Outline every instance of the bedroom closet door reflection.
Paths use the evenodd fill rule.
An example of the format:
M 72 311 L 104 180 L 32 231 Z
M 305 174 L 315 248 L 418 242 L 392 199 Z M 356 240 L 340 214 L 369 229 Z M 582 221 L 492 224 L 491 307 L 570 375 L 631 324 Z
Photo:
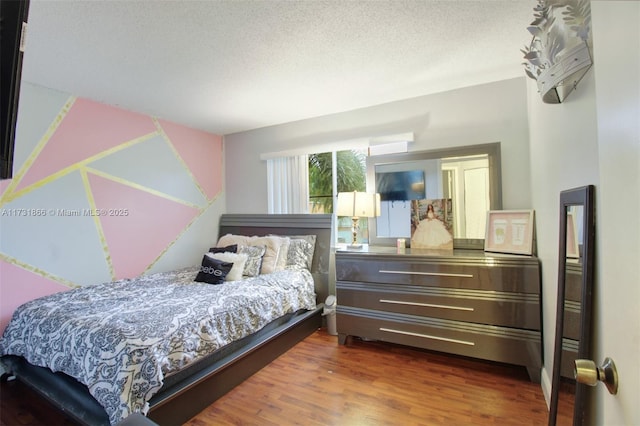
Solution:
M 586 395 L 587 389 L 584 384 L 577 384 L 574 375 L 574 361 L 580 358 L 590 359 L 591 300 L 593 271 L 594 240 L 593 201 L 593 185 L 566 191 L 561 192 L 558 292 L 558 299 L 554 355 L 553 380 L 549 422 L 549 426 L 582 425 L 586 408 Z

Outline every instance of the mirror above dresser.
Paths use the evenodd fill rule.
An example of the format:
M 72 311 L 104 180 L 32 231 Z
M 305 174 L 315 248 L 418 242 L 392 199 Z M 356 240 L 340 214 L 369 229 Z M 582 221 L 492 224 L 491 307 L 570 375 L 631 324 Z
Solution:
M 411 235 L 411 199 L 451 199 L 453 207 L 453 224 L 454 248 L 475 249 L 483 249 L 486 215 L 487 210 L 498 210 L 502 208 L 501 164 L 500 143 L 494 143 L 458 147 L 443 149 L 374 156 L 367 157 L 367 191 L 381 193 L 382 200 L 380 216 L 369 221 L 369 240 L 371 245 L 395 246 L 397 238 L 404 238 L 409 242 Z

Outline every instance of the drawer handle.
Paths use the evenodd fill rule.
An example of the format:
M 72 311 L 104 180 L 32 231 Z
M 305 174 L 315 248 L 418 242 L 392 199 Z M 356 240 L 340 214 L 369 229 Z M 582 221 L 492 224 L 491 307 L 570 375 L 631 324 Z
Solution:
M 427 307 L 447 309 L 465 311 L 474 311 L 474 308 L 466 307 L 454 306 L 424 303 L 412 302 L 400 301 L 384 299 L 380 299 L 379 302 L 384 303 L 416 306 Z
M 435 336 L 423 334 L 404 331 L 385 328 L 380 327 L 379 330 L 382 331 L 394 333 L 418 337 L 429 339 L 444 341 L 452 343 L 462 344 L 472 346 L 476 344 L 473 342 L 466 341 Z
M 416 275 L 435 276 L 450 277 L 454 277 L 473 278 L 473 274 L 465 274 L 447 273 L 429 272 L 407 271 L 383 270 L 379 270 L 379 273 L 400 274 Z

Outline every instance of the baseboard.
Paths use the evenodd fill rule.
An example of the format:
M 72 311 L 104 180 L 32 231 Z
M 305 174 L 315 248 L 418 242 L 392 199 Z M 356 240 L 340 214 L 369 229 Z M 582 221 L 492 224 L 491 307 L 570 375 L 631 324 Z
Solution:
M 546 403 L 549 410 L 551 397 L 552 381 L 547 370 L 544 366 L 541 370 L 541 386 Z

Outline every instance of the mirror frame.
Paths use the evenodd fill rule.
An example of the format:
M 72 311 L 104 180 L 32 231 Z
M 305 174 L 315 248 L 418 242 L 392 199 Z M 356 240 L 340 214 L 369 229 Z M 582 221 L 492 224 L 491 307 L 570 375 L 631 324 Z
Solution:
M 500 142 L 491 143 L 456 147 L 424 151 L 417 151 L 402 153 L 373 156 L 368 156 L 366 164 L 367 172 L 367 189 L 370 193 L 375 191 L 375 166 L 380 165 L 426 160 L 487 154 L 489 163 L 490 210 L 502 210 L 501 158 Z M 371 217 L 368 222 L 369 230 L 369 245 L 395 246 L 397 237 L 378 237 L 376 219 Z M 454 238 L 454 249 L 484 249 L 484 239 Z
M 548 426 L 555 426 L 558 418 L 558 404 L 562 365 L 566 272 L 567 208 L 573 206 L 580 205 L 584 206 L 583 231 L 583 240 L 581 249 L 582 271 L 579 341 L 577 359 L 590 359 L 591 341 L 592 296 L 595 246 L 595 214 L 594 193 L 596 188 L 592 185 L 561 191 L 560 196 L 560 214 L 558 276 L 558 286 L 556 316 L 552 386 Z M 573 426 L 582 425 L 585 417 L 587 384 L 576 383 L 573 419 Z

